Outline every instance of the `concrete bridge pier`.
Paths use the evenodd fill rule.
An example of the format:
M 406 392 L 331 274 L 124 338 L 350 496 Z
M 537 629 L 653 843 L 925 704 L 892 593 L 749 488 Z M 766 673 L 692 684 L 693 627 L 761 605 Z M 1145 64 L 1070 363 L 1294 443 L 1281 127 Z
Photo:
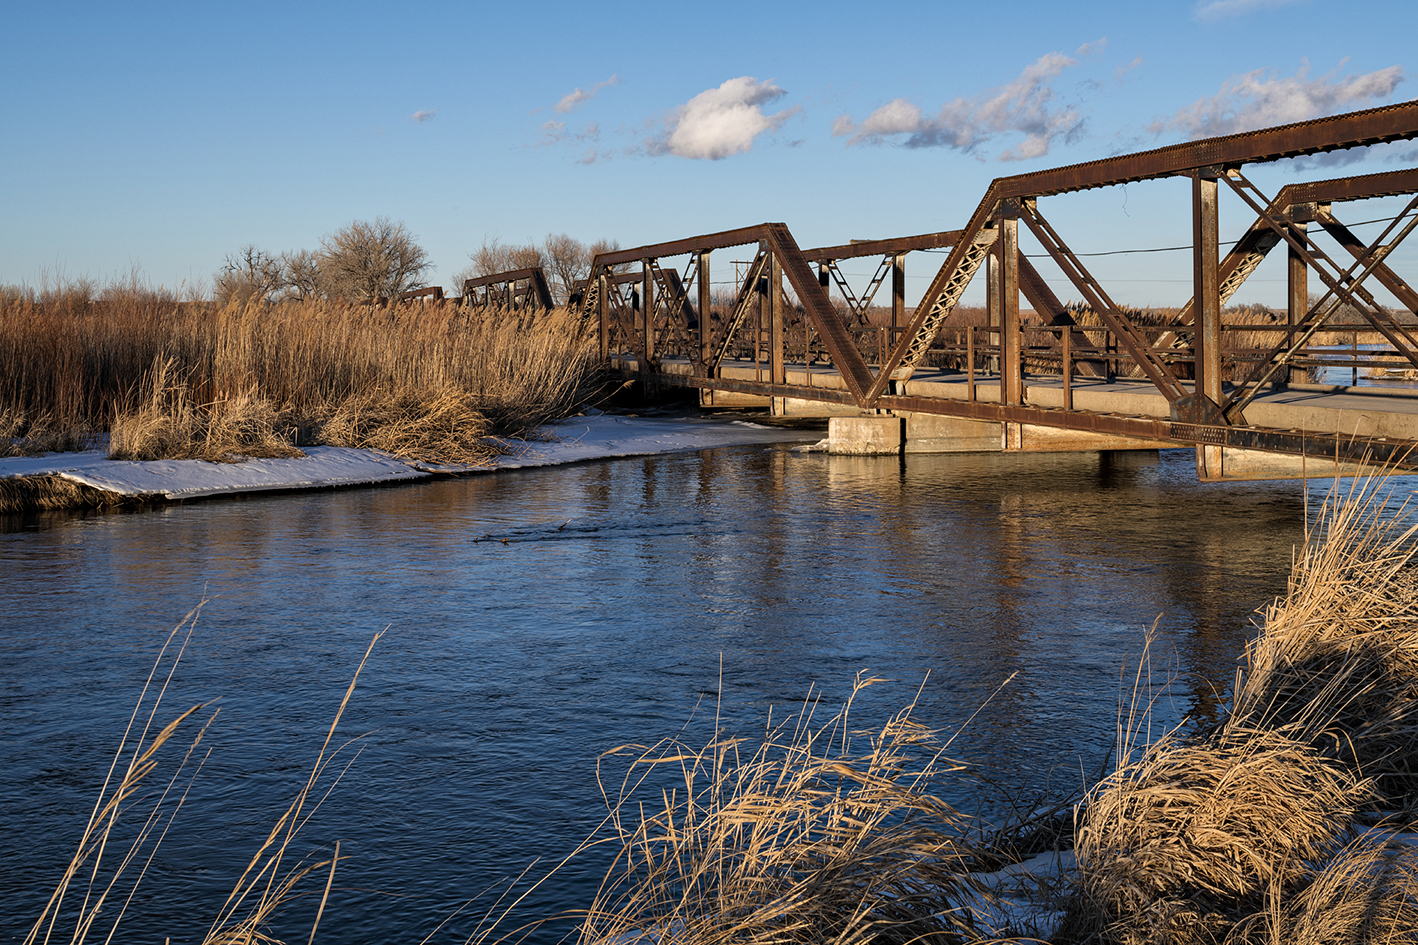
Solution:
M 1026 424 L 983 421 L 915 413 L 839 416 L 829 418 L 828 452 L 846 455 L 898 455 L 917 453 L 996 452 L 1078 452 L 1177 449 L 1181 443 L 1146 440 Z M 1331 478 L 1373 474 L 1379 469 L 1320 455 L 1305 457 L 1264 451 L 1215 446 L 1197 446 L 1197 476 L 1204 482 Z
M 1263 451 L 1214 446 L 1197 446 L 1197 478 L 1203 482 L 1247 481 L 1263 480 L 1337 478 L 1370 475 L 1381 472 L 1381 467 L 1339 462 L 1334 457 L 1316 456 L 1296 456 Z
M 987 452 L 1078 452 L 1108 450 L 1153 450 L 1161 448 L 1174 448 L 1177 444 L 1027 424 L 975 420 L 920 413 L 883 414 L 867 416 L 839 416 L 829 418 L 828 451 L 835 454 L 856 455 L 881 455 L 915 453 Z

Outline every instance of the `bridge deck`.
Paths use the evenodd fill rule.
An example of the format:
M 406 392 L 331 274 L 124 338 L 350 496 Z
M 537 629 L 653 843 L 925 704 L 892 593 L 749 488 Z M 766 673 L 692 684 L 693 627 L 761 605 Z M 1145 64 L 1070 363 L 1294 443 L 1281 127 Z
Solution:
M 1356 388 L 1297 383 L 1260 394 L 1246 409 L 1247 424 L 1274 430 L 1418 441 L 1418 389 Z M 1172 416 L 1168 401 L 1148 380 L 1075 377 L 1070 384 L 1074 412 L 1168 419 Z M 899 395 L 939 403 L 931 413 L 958 414 L 956 406 L 971 401 L 969 378 L 962 372 L 922 367 L 900 387 Z M 829 363 L 804 366 L 801 362 L 785 364 L 786 388 L 811 389 L 826 403 L 841 402 L 834 395 L 848 390 L 840 374 Z M 1064 379 L 1057 375 L 1026 375 L 1023 394 L 1024 406 L 1059 409 L 1064 408 Z M 721 365 L 720 379 L 730 383 L 705 385 L 731 389 L 767 384 L 768 364 L 726 360 Z M 976 373 L 974 399 L 978 403 L 999 404 L 1001 383 L 998 375 Z M 692 382 L 694 369 L 687 359 L 668 358 L 658 363 L 661 376 Z M 638 369 L 634 356 L 612 358 L 613 364 L 632 374 Z

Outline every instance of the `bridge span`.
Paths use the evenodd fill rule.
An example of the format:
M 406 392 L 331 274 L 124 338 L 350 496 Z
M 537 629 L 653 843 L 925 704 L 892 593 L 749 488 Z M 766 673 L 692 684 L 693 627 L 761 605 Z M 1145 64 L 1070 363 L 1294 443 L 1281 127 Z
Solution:
M 601 356 L 609 367 L 650 384 L 698 388 L 703 404 L 763 403 L 778 413 L 831 415 L 834 448 L 844 451 L 1059 450 L 1195 447 L 1199 477 L 1205 480 L 1349 474 L 1367 464 L 1418 470 L 1418 392 L 1312 383 L 1314 371 L 1418 372 L 1418 294 L 1389 264 L 1394 250 L 1418 225 L 1418 169 L 1291 184 L 1268 196 L 1243 175 L 1250 164 L 1418 137 L 1418 101 L 996 179 L 961 229 L 803 250 L 783 223 L 769 223 L 596 255 L 580 306 L 599 331 Z M 1040 202 L 1076 191 L 1171 177 L 1191 182 L 1192 298 L 1161 316 L 1120 306 L 1042 214 Z M 1226 303 L 1272 249 L 1285 245 L 1288 304 L 1284 313 L 1225 310 Z M 1362 240 L 1340 220 L 1336 204 L 1394 195 L 1411 198 L 1375 239 Z M 946 255 L 915 309 L 905 307 L 905 257 L 923 249 Z M 1222 257 L 1217 194 L 1223 188 L 1236 195 L 1254 218 Z M 754 250 L 728 295 L 711 292 L 711 254 L 742 245 Z M 1021 221 L 1027 234 L 1083 301 L 1064 305 L 1020 247 Z M 967 286 L 983 270 L 987 283 L 987 318 L 972 321 L 958 304 Z M 864 256 L 881 260 L 869 285 L 858 292 L 842 274 L 837 262 Z M 1398 306 L 1380 304 L 1373 287 L 1381 287 Z M 871 304 L 889 283 L 886 305 Z

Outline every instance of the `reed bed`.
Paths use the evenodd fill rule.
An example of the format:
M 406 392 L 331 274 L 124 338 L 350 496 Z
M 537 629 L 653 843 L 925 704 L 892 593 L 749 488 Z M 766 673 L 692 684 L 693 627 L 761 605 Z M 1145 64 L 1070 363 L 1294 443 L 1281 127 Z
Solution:
M 1332 497 L 1311 529 L 1313 536 L 1293 566 L 1287 596 L 1266 610 L 1263 633 L 1248 648 L 1236 685 L 1234 705 L 1219 736 L 1230 743 L 1274 731 L 1307 745 L 1356 774 L 1375 779 L 1390 808 L 1418 808 L 1418 581 L 1412 568 L 1418 525 L 1400 528 L 1401 517 L 1390 508 L 1391 498 L 1377 480 L 1357 480 L 1348 495 Z
M 1235 686 L 1232 709 L 1213 732 L 1188 740 L 1170 734 L 1135 754 L 1124 751 L 1116 772 L 1095 790 L 1079 811 L 1076 832 L 1078 871 L 1072 903 L 1054 942 L 1123 945 L 1327 945 L 1331 943 L 1418 943 L 1418 853 L 1393 841 L 1394 830 L 1414 824 L 1418 784 L 1418 586 L 1411 568 L 1418 526 L 1406 527 L 1382 479 L 1356 481 L 1348 493 L 1331 493 L 1293 567 L 1287 595 L 1265 610 L 1262 633 L 1248 648 Z
M 0 388 L 0 446 L 12 455 L 86 446 L 106 432 L 114 457 L 232 460 L 242 456 L 294 455 L 305 445 L 360 446 L 430 462 L 481 464 L 500 451 L 496 438 L 526 436 L 544 422 L 564 416 L 597 390 L 599 379 L 592 338 L 575 315 L 561 309 L 529 319 L 418 302 L 375 309 L 319 300 L 223 305 L 179 300 L 169 294 L 132 285 L 112 287 L 96 297 L 91 286 L 80 285 L 38 295 L 12 294 L 0 299 L 0 361 L 9 368 Z
M 983 892 L 968 874 L 984 861 L 970 838 L 970 821 L 932 793 L 942 779 L 963 767 L 946 759 L 938 735 L 912 718 L 909 706 L 874 732 L 854 733 L 850 725 L 851 697 L 841 711 L 818 722 L 819 700 L 811 698 L 795 716 L 769 727 L 762 740 L 731 737 L 721 731 L 703 747 L 671 739 L 654 746 L 628 746 L 611 752 L 603 763 L 627 762 L 614 792 L 604 787 L 620 852 L 583 924 L 581 942 L 673 941 L 687 945 L 718 943 L 961 943 L 981 940 L 986 932 L 974 908 Z M 673 787 L 664 786 L 655 775 L 663 768 L 673 770 Z M 852 697 L 879 679 L 858 679 Z

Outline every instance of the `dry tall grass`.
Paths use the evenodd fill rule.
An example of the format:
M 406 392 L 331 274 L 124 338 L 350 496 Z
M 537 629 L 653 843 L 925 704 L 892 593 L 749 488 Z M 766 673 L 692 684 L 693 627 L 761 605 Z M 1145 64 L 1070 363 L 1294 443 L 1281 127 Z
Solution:
M 1390 496 L 1379 480 L 1353 480 L 1350 493 L 1333 495 L 1311 530 L 1312 536 L 1293 567 L 1287 596 L 1266 610 L 1263 634 L 1248 647 L 1234 702 L 1220 737 L 1234 742 L 1270 730 L 1306 744 L 1359 775 L 1376 779 L 1388 804 L 1411 809 L 1418 805 L 1418 577 L 1412 568 L 1418 525 L 1405 528 L 1389 505 Z
M 1382 479 L 1354 482 L 1349 493 L 1332 493 L 1294 564 L 1287 595 L 1266 610 L 1262 634 L 1248 648 L 1230 713 L 1214 733 L 1194 741 L 1165 737 L 1134 758 L 1124 753 L 1117 772 L 1094 793 L 1080 813 L 1076 839 L 1079 868 L 1076 896 L 1056 942 L 1099 942 L 1120 945 L 1329 945 L 1333 943 L 1418 943 L 1418 855 L 1392 842 L 1389 830 L 1359 835 L 1360 815 L 1376 806 L 1399 825 L 1412 824 L 1418 803 L 1418 588 L 1411 566 L 1418 526 L 1405 528 Z
M 1080 898 L 1061 937 L 1087 941 L 1091 935 L 1123 945 L 1222 941 L 1233 926 L 1262 908 L 1266 891 L 1277 888 L 1287 894 L 1302 886 L 1311 864 L 1334 854 L 1343 842 L 1360 805 L 1371 799 L 1371 784 L 1328 764 L 1308 747 L 1274 735 L 1259 735 L 1234 744 L 1183 744 L 1164 738 L 1114 775 L 1089 803 L 1076 836 Z
M 695 945 L 739 943 L 959 943 L 982 938 L 972 907 L 981 893 L 966 874 L 979 863 L 966 818 L 932 793 L 942 777 L 961 768 L 944 758 L 936 734 L 912 718 L 909 706 L 875 732 L 853 733 L 850 721 L 851 702 L 824 723 L 813 718 L 820 706 L 814 698 L 797 715 L 770 727 L 761 742 L 719 734 L 701 748 L 672 739 L 649 748 L 634 746 L 618 749 L 605 760 L 629 759 L 617 790 L 605 792 L 622 849 L 583 925 L 583 943 L 606 943 L 648 939 Z M 676 787 L 642 801 L 638 791 L 663 767 L 673 768 Z M 852 696 L 877 680 L 859 679 Z
M 163 749 L 211 703 L 191 706 L 159 729 L 157 719 L 169 684 L 184 654 L 203 604 L 199 604 L 169 635 L 146 681 L 74 855 L 23 945 L 39 945 L 66 937 L 71 945 L 81 945 L 91 934 L 113 942 L 131 901 L 205 759 L 200 745 L 218 712 L 213 710 L 199 725 L 165 783 L 153 789 L 145 783 L 164 764 Z M 343 775 L 329 772 L 342 748 L 333 746 L 335 732 L 353 694 L 359 676 L 381 634 L 376 634 L 356 669 L 306 781 L 257 850 L 215 918 L 200 945 L 280 945 L 268 932 L 272 917 L 299 894 L 298 887 L 308 876 L 328 868 L 326 899 L 340 855 L 338 843 L 330 859 L 301 858 L 291 866 L 292 848 L 301 830 Z M 136 817 L 140 821 L 125 839 L 127 847 L 110 856 L 110 845 L 119 845 L 120 821 L 125 825 Z M 313 941 L 326 904 L 323 897 L 309 937 Z
M 594 392 L 598 380 L 593 339 L 565 309 L 514 322 L 491 312 L 473 315 L 453 305 L 409 304 L 375 311 L 317 300 L 225 305 L 179 301 L 171 295 L 130 284 L 109 289 L 97 299 L 88 285 L 0 299 L 0 431 L 0 449 L 30 453 L 83 444 L 97 432 L 110 432 L 115 456 L 223 459 L 255 455 L 289 455 L 297 446 L 322 444 L 370 447 L 421 460 L 477 464 L 499 451 L 493 438 L 525 436 L 543 422 L 563 416 Z
M 204 703 L 188 708 L 159 729 L 156 720 L 166 691 L 188 643 L 196 617 L 195 609 L 175 628 L 164 645 L 143 688 L 74 853 L 52 895 L 24 941 L 26 945 L 51 942 L 59 927 L 74 926 L 68 940 L 75 945 L 84 941 L 102 914 L 110 924 L 109 939 L 116 931 L 161 838 L 181 808 L 186 792 L 182 784 L 198 755 L 201 740 L 217 713 L 213 712 L 199 728 L 166 784 L 145 796 L 138 793 L 145 779 L 158 768 L 160 750 L 174 737 L 180 727 L 207 707 Z M 126 822 L 136 815 L 141 822 L 115 864 L 107 856 L 111 842 L 116 845 L 120 818 Z M 69 901 L 71 890 L 81 901 L 75 906 Z

